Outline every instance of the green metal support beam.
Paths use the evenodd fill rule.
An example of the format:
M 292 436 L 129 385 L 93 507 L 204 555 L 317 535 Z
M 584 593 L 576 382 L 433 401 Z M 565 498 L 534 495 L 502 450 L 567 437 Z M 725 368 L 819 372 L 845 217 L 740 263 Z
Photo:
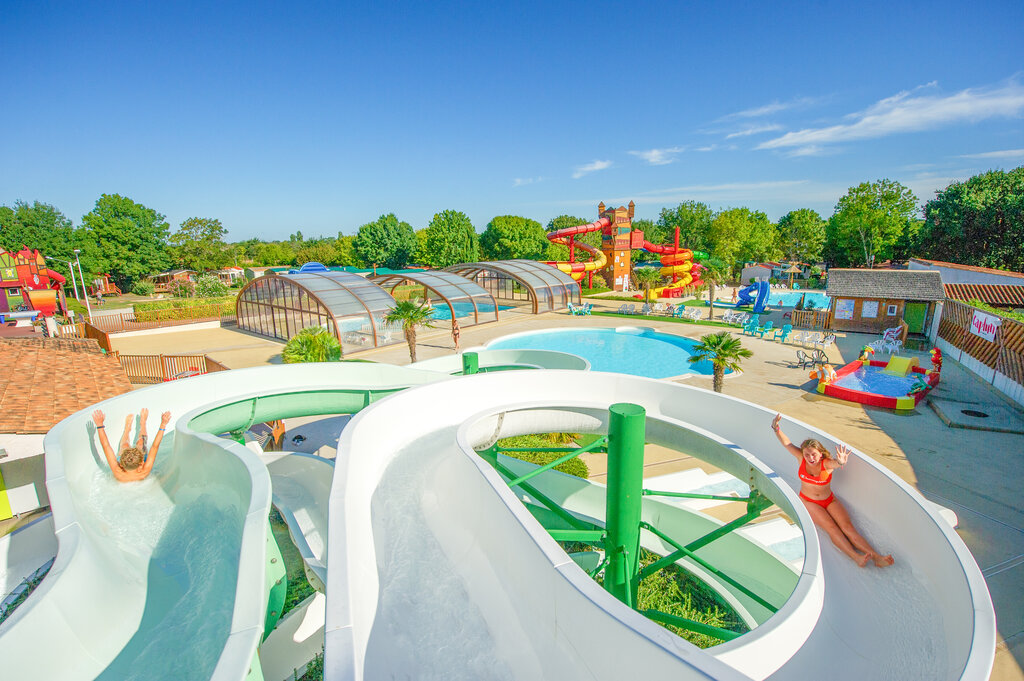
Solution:
M 465 352 L 462 356 L 462 375 L 472 375 L 479 372 L 479 355 L 475 352 Z
M 590 452 L 602 446 L 608 441 L 608 437 L 603 437 L 584 447 L 573 450 L 565 455 L 545 464 L 530 472 L 513 480 L 508 483 L 510 487 L 514 487 L 539 475 L 544 472 L 553 468 L 567 461 L 575 458 L 582 454 Z
M 571 541 L 587 543 L 594 543 L 602 541 L 606 535 L 605 530 L 571 530 L 549 529 L 548 532 L 556 541 L 571 542 Z
M 609 408 L 608 463 L 606 498 L 606 526 L 608 535 L 605 543 L 609 564 L 605 571 L 604 588 L 629 607 L 635 607 L 636 599 L 642 495 L 642 485 L 646 414 L 642 406 L 619 402 Z
M 678 616 L 651 609 L 639 611 L 652 620 L 716 638 L 726 641 L 733 640 L 741 635 L 739 633 L 705 624 Z
M 662 496 L 676 498 L 716 500 L 736 502 L 749 502 L 751 497 L 740 497 L 721 495 L 715 495 L 675 492 L 659 491 L 645 489 L 641 491 L 644 496 Z

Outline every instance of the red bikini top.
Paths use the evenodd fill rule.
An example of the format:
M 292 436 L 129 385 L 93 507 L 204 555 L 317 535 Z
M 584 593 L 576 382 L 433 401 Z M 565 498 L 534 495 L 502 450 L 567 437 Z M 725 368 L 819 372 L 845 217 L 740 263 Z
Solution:
M 824 460 L 822 460 L 822 469 L 819 475 L 824 477 L 815 477 L 808 472 L 805 459 L 801 459 L 800 465 L 798 471 L 798 475 L 801 480 L 806 483 L 818 486 L 829 485 L 832 473 L 824 467 Z

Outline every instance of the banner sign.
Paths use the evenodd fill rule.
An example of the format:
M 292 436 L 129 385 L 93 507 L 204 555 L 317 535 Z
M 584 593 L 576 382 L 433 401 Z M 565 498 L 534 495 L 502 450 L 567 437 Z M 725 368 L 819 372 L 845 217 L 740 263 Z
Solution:
M 996 332 L 1001 323 L 1002 319 L 998 317 L 987 314 L 978 310 L 974 310 L 970 329 L 971 333 L 994 343 Z

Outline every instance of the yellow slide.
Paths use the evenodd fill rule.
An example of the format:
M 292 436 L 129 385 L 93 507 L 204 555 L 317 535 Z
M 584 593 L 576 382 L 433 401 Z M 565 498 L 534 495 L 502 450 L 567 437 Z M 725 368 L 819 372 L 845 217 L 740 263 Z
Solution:
M 919 365 L 917 357 L 911 357 L 893 356 L 883 370 L 883 373 L 900 376 L 905 376 L 910 372 L 911 368 Z

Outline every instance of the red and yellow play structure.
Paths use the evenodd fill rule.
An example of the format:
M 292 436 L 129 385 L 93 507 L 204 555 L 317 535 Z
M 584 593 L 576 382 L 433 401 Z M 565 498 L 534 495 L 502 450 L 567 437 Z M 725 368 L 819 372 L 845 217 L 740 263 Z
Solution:
M 829 396 L 873 406 L 902 410 L 913 410 L 939 382 L 941 377 L 942 357 L 941 349 L 935 348 L 930 352 L 932 368 L 928 369 L 919 366 L 918 357 L 892 356 L 888 362 L 871 359 L 874 351 L 866 345 L 862 350 L 859 358 L 837 370 L 827 363 L 821 370 L 811 373 L 809 377 L 818 379 L 817 392 Z M 907 378 L 907 393 L 902 396 L 885 395 L 843 386 L 837 384 L 841 379 L 866 367 L 876 367 L 887 375 Z
M 0 313 L 17 311 L 21 306 L 37 311 L 44 316 L 52 316 L 58 308 L 66 310 L 62 287 L 66 280 L 62 275 L 47 268 L 44 256 L 37 251 L 24 247 L 20 252 L 9 252 L 0 248 Z
M 627 205 L 608 209 L 603 202 L 598 205 L 599 219 L 591 223 L 553 231 L 546 235 L 551 242 L 568 246 L 569 252 L 569 262 L 548 262 L 577 280 L 596 272 L 601 273 L 614 291 L 625 291 L 630 289 L 632 269 L 632 250 L 644 250 L 661 255 L 661 267 L 659 271 L 662 276 L 672 278 L 672 284 L 651 290 L 652 298 L 681 296 L 685 288 L 700 284 L 700 265 L 693 262 L 694 254 L 690 249 L 679 247 L 679 230 L 676 228 L 674 243 L 669 245 L 658 245 L 645 240 L 643 232 L 632 228 L 635 205 L 632 201 Z M 577 236 L 601 230 L 602 244 L 600 249 L 581 242 L 576 242 Z M 589 262 L 575 262 L 575 248 L 581 248 L 593 258 Z

